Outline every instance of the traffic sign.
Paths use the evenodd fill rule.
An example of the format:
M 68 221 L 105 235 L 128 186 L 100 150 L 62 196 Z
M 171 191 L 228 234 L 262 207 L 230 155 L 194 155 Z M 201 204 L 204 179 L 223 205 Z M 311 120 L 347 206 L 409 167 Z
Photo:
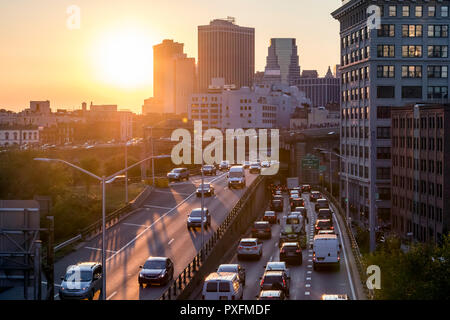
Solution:
M 320 162 L 318 158 L 312 155 L 309 154 L 302 158 L 302 169 L 314 169 L 318 170 L 319 168 L 319 164 Z

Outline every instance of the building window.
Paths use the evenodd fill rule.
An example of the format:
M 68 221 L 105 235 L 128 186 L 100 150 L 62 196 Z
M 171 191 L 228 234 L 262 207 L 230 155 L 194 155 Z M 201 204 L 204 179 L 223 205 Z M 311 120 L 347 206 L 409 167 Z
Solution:
M 431 17 L 435 17 L 436 13 L 436 7 L 434 6 L 428 6 L 428 16 Z
M 429 86 L 428 89 L 428 99 L 447 99 L 448 97 L 448 87 L 442 86 Z
M 395 86 L 377 86 L 377 98 L 395 98 Z
M 391 137 L 391 132 L 390 127 L 377 127 L 377 139 L 390 139 Z
M 416 6 L 415 9 L 415 16 L 418 17 L 422 17 L 423 13 L 423 7 L 421 6 Z
M 378 45 L 377 48 L 377 56 L 380 57 L 395 57 L 395 46 L 393 45 Z
M 405 17 L 409 17 L 410 15 L 410 7 L 407 5 L 403 5 L 402 8 L 402 16 Z
M 422 66 L 402 66 L 402 78 L 421 78 L 422 76 Z
M 428 57 L 431 58 L 447 58 L 448 56 L 448 46 L 438 45 L 430 45 L 432 46 L 428 46 Z
M 377 67 L 377 77 L 380 78 L 394 78 L 395 76 L 395 67 L 393 66 L 384 66 L 380 65 L 378 66 Z
M 449 11 L 449 7 L 447 6 L 441 6 L 441 17 L 446 17 L 450 16 L 448 15 Z
M 391 148 L 389 147 L 377 147 L 377 159 L 391 159 Z
M 402 57 L 417 58 L 422 57 L 422 46 L 418 45 L 404 45 L 406 46 L 402 46 Z
M 389 5 L 389 17 L 396 17 L 397 12 L 397 8 L 396 5 Z
M 422 37 L 423 26 L 421 25 L 402 25 L 402 37 Z
M 447 78 L 448 76 L 448 66 L 428 66 L 427 68 L 428 78 Z
M 387 106 L 378 106 L 377 109 L 377 119 L 389 119 L 391 116 L 391 107 Z
M 391 168 L 389 167 L 377 167 L 376 172 L 376 178 L 379 179 L 383 180 L 387 180 L 391 179 Z
M 410 99 L 414 98 L 417 99 L 421 99 L 422 97 L 422 87 L 420 86 L 402 86 L 402 98 L 405 99 Z
M 395 25 L 391 24 L 382 24 L 378 30 L 377 33 L 379 38 L 380 37 L 395 37 Z
M 428 37 L 431 37 L 444 38 L 448 37 L 448 25 L 428 25 Z

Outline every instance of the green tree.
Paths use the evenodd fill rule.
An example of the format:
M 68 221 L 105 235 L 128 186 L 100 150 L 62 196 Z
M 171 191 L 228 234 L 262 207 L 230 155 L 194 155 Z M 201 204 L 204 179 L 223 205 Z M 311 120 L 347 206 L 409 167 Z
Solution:
M 88 171 L 97 175 L 100 175 L 100 163 L 98 159 L 93 157 L 89 157 L 82 159 L 80 162 L 80 167 Z M 98 180 L 84 173 L 80 172 L 78 172 L 82 175 L 82 179 L 84 182 L 86 187 L 86 191 L 87 195 L 89 193 L 91 184 L 95 183 L 96 181 L 98 184 Z

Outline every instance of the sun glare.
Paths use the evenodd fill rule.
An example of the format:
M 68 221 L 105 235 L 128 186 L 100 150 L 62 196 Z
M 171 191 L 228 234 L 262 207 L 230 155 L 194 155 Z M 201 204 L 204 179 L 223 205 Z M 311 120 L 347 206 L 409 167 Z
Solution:
M 94 53 L 94 60 L 95 68 L 101 80 L 109 84 L 125 88 L 135 88 L 150 84 L 152 80 L 152 41 L 149 36 L 138 30 L 119 30 L 121 31 L 111 32 L 97 40 L 96 47 Z

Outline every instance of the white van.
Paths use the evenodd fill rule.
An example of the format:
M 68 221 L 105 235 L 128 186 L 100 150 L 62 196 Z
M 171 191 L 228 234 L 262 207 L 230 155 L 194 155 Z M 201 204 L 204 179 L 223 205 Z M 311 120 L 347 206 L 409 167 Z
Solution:
M 237 186 L 238 187 L 244 188 L 246 184 L 245 171 L 244 166 L 240 165 L 242 166 L 234 166 L 229 169 L 228 178 L 228 186 L 230 189 Z
M 336 234 L 322 234 L 314 236 L 313 247 L 313 266 L 315 271 L 320 266 L 336 266 L 339 270 L 340 264 L 340 254 L 341 246 L 338 239 Z
M 202 296 L 202 300 L 243 300 L 243 288 L 237 273 L 229 272 L 216 272 L 209 274 L 205 280 L 203 287 Z

